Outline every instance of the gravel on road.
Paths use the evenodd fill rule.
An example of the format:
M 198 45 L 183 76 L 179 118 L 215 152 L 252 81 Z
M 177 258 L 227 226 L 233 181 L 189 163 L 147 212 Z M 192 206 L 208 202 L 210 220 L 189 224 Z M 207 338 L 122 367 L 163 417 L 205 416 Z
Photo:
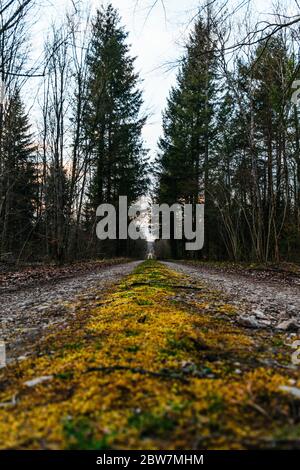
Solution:
M 0 340 L 5 342 L 6 347 L 7 363 L 16 358 L 22 359 L 29 354 L 33 345 L 44 335 L 49 331 L 49 327 L 63 328 L 76 312 L 69 303 L 75 304 L 77 300 L 82 300 L 97 296 L 103 296 L 107 288 L 118 282 L 140 263 L 137 261 L 106 268 L 71 278 L 44 283 L 40 286 L 29 287 L 12 292 L 2 292 L 0 299 Z
M 225 272 L 216 268 L 206 267 L 202 265 L 198 267 L 193 266 L 182 263 L 166 262 L 165 264 L 171 268 L 204 282 L 216 289 L 224 292 L 228 294 L 229 300 L 239 308 L 241 312 L 240 321 L 248 324 L 249 327 L 266 328 L 273 328 L 284 331 L 296 332 L 300 330 L 300 288 L 296 285 L 287 285 L 277 279 L 260 279 L 245 273 L 242 274 Z

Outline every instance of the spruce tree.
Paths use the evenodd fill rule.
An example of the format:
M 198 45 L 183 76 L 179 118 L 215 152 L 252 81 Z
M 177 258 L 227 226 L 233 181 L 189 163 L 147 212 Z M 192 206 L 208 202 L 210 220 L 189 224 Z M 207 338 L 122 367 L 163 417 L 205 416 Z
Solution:
M 146 174 L 145 149 L 143 148 L 142 129 L 146 121 L 145 117 L 141 115 L 142 99 L 142 92 L 139 88 L 139 76 L 134 70 L 134 58 L 130 57 L 127 41 L 128 33 L 121 27 L 119 13 L 110 5 L 106 8 L 102 7 L 97 13 L 93 26 L 92 36 L 88 61 L 89 71 L 88 84 L 87 109 L 84 122 L 86 128 L 88 147 L 92 161 L 92 176 L 90 190 L 90 204 L 94 209 L 100 204 L 105 202 L 117 204 L 119 195 L 127 195 L 129 203 L 136 200 L 145 190 L 147 181 Z
M 1 210 L 0 214 L 1 234 L 1 249 L 2 253 L 11 252 L 15 255 L 22 249 L 31 236 L 33 230 L 35 207 L 36 209 L 37 183 L 33 139 L 30 129 L 30 125 L 19 92 L 16 92 L 10 101 L 4 116 L 1 155 L 2 153 L 1 183 Z
M 163 117 L 163 137 L 159 140 L 158 171 L 158 201 L 170 203 L 183 202 L 193 204 L 199 203 L 205 197 L 206 209 L 206 250 L 209 246 L 209 227 L 212 223 L 210 209 L 210 170 L 214 163 L 214 155 L 212 142 L 214 133 L 214 117 L 213 101 L 216 93 L 215 86 L 215 59 L 214 42 L 212 38 L 213 26 L 209 15 L 206 20 L 200 18 L 197 22 L 193 32 L 190 36 L 182 66 L 178 75 L 176 87 L 171 90 L 166 110 Z M 177 256 L 178 243 L 173 243 L 173 256 Z

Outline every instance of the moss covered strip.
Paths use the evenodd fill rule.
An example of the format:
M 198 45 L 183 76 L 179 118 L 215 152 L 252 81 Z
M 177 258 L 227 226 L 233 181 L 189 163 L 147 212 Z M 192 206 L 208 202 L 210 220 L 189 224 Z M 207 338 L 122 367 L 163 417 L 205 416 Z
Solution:
M 279 389 L 280 385 L 288 385 L 291 379 L 300 384 L 298 372 L 288 368 L 290 351 L 285 345 L 280 335 L 272 336 L 266 331 L 256 332 L 236 326 L 234 322 L 235 308 L 222 298 L 221 294 L 194 283 L 184 276 L 155 261 L 149 261 L 142 264 L 100 302 L 95 300 L 86 305 L 78 304 L 76 317 L 65 330 L 55 331 L 40 343 L 36 356 L 2 370 L 0 378 L 0 448 L 13 449 L 169 449 L 280 447 L 293 447 L 299 433 L 297 403 Z M 28 386 L 27 382 L 42 377 L 47 378 L 34 386 Z

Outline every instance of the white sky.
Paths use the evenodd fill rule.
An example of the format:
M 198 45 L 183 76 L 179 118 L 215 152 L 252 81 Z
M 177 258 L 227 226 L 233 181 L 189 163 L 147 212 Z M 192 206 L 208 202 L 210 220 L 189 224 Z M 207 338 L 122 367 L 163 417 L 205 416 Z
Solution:
M 156 144 L 161 132 L 161 114 L 166 104 L 166 98 L 171 87 L 175 82 L 177 68 L 172 66 L 170 70 L 166 70 L 165 64 L 176 60 L 182 53 L 183 36 L 187 31 L 186 26 L 199 4 L 199 0 L 164 0 L 167 11 L 166 17 L 160 0 L 149 16 L 149 9 L 152 4 L 151 0 L 115 0 L 106 1 L 96 0 L 82 0 L 82 3 L 92 4 L 93 11 L 102 4 L 112 3 L 114 7 L 118 9 L 122 19 L 122 23 L 129 34 L 129 42 L 132 46 L 131 55 L 136 57 L 136 68 L 143 82 L 141 86 L 144 91 L 144 106 L 146 113 L 150 114 L 148 122 L 144 129 L 144 136 L 146 143 L 146 147 L 150 149 L 151 156 L 155 155 Z M 64 10 L 72 5 L 72 0 L 44 0 L 40 9 L 40 16 L 35 27 L 33 46 L 33 52 L 36 57 L 41 53 L 41 47 L 37 53 L 36 43 L 42 46 L 43 39 L 51 22 L 62 16 Z
M 146 146 L 150 149 L 152 158 L 155 154 L 157 141 L 161 133 L 161 114 L 166 105 L 166 99 L 175 80 L 177 71 L 176 67 L 166 67 L 166 64 L 175 62 L 183 53 L 183 40 L 187 33 L 187 26 L 197 10 L 197 6 L 203 2 L 199 0 L 164 0 L 167 13 L 166 17 L 160 0 L 148 17 L 149 9 L 154 0 L 111 0 L 112 4 L 118 9 L 122 18 L 122 22 L 129 34 L 129 41 L 132 45 L 132 55 L 137 57 L 136 67 L 143 81 L 142 87 L 144 92 L 145 109 L 151 114 L 144 130 L 144 135 L 146 142 Z M 72 5 L 72 0 L 43 0 L 40 12 L 40 17 L 37 22 L 33 48 L 37 44 L 42 44 L 42 37 L 52 20 L 62 15 L 66 7 Z M 262 12 L 270 9 L 271 0 L 253 0 L 252 4 Z M 90 0 L 94 8 L 108 1 Z M 235 4 L 241 0 L 230 0 Z M 89 0 L 82 0 L 83 4 Z M 293 1 L 287 0 L 288 3 Z
M 145 140 L 153 155 L 155 151 L 157 141 L 161 131 L 161 114 L 166 104 L 166 99 L 172 86 L 175 82 L 177 70 L 175 66 L 165 66 L 171 62 L 175 62 L 182 53 L 183 36 L 187 33 L 186 26 L 199 3 L 198 0 L 166 0 L 165 4 L 167 11 L 166 17 L 162 5 L 158 4 L 148 17 L 151 0 L 140 0 L 139 4 L 135 10 L 136 0 L 113 0 L 112 2 L 119 10 L 127 29 L 130 33 L 130 39 L 133 55 L 137 57 L 136 66 L 143 81 L 144 96 L 146 109 L 151 113 L 144 131 Z

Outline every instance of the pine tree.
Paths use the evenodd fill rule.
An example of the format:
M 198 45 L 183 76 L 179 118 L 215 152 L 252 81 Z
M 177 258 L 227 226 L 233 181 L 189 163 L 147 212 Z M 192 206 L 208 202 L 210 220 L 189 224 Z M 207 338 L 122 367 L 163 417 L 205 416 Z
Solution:
M 120 19 L 116 10 L 110 5 L 106 8 L 102 7 L 98 12 L 94 23 L 90 51 L 88 58 L 89 74 L 88 83 L 87 110 L 85 118 L 88 145 L 88 149 L 92 157 L 92 179 L 90 189 L 90 200 L 93 208 L 104 202 L 117 204 L 119 195 L 127 195 L 129 203 L 136 200 L 145 190 L 147 181 L 146 174 L 145 151 L 143 147 L 142 129 L 146 121 L 145 117 L 141 116 L 142 98 L 142 91 L 138 88 L 139 78 L 134 69 L 134 58 L 130 57 L 127 41 L 128 35 L 120 24 Z
M 214 155 L 212 142 L 214 133 L 213 114 L 214 116 L 213 101 L 216 93 L 215 86 L 215 59 L 214 42 L 212 38 L 213 26 L 209 14 L 207 19 L 200 18 L 197 22 L 188 42 L 186 55 L 177 79 L 177 85 L 171 91 L 166 110 L 163 117 L 163 137 L 159 140 L 158 171 L 159 175 L 158 196 L 159 201 L 169 203 L 182 202 L 194 204 L 205 198 L 206 206 L 206 249 L 209 250 L 209 227 L 211 223 L 210 218 L 210 169 L 214 163 Z M 177 256 L 178 243 L 173 243 L 173 256 Z
M 3 126 L 2 147 L 1 152 L 2 156 L 1 181 L 1 210 L 0 214 L 1 234 L 1 249 L 2 253 L 9 252 L 16 254 L 22 249 L 32 234 L 37 193 L 37 179 L 34 158 L 35 158 L 32 134 L 30 132 L 30 125 L 19 92 L 16 92 L 11 99 L 4 117 Z

